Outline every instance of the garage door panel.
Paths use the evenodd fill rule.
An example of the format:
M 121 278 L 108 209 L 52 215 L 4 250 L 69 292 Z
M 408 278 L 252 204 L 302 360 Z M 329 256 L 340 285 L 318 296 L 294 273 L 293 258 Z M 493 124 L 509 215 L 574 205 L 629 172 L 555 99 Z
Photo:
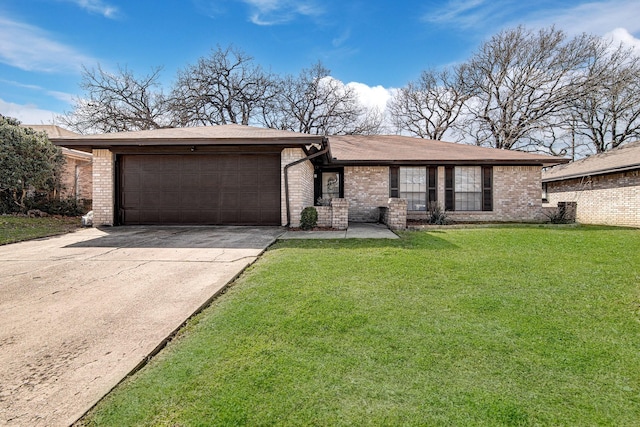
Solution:
M 238 181 L 238 185 L 244 187 L 259 188 L 261 185 L 261 175 L 256 172 L 245 172 L 239 176 Z
M 121 198 L 123 207 L 124 206 L 129 206 L 131 207 L 140 205 L 140 196 L 141 196 L 139 192 L 123 192 Z
M 186 174 L 182 174 L 179 176 L 180 184 L 181 189 L 187 191 L 191 190 L 196 191 L 200 189 L 201 185 L 200 176 L 195 173 L 190 173 Z
M 126 224 L 215 224 L 280 225 L 280 154 L 234 154 L 225 155 L 193 154 L 189 155 L 124 155 L 120 157 L 119 209 L 122 213 L 120 220 Z
M 281 220 L 280 217 L 280 211 L 279 207 L 276 209 L 271 209 L 273 210 L 266 209 L 262 209 L 261 212 L 261 222 L 264 223 L 272 223 L 279 224 Z
M 246 210 L 248 211 L 243 211 L 239 212 L 241 222 L 252 223 L 257 223 L 261 222 L 261 212 L 259 211 L 252 211 Z
M 155 210 L 145 209 L 138 211 L 138 222 L 136 223 L 143 224 L 160 224 L 160 210 Z M 125 215 L 125 219 L 127 219 L 129 215 Z
M 196 209 L 201 207 L 201 203 L 203 199 L 199 193 L 193 192 L 182 192 L 179 196 L 179 201 L 180 205 L 184 207 L 184 209 Z
M 220 185 L 220 174 L 207 172 L 200 175 L 199 180 L 200 189 L 205 192 L 218 189 Z
M 162 200 L 158 197 L 158 193 L 154 192 L 142 192 L 137 194 L 139 194 L 138 203 L 136 203 L 131 197 L 128 201 L 129 203 L 124 204 L 123 207 L 127 209 L 129 208 L 133 208 L 142 209 L 140 208 L 149 209 L 158 209 L 162 207 Z
M 260 198 L 260 193 L 256 192 L 239 192 L 238 196 L 238 200 L 242 201 L 242 207 L 241 205 L 242 210 L 246 210 L 250 209 L 259 211 L 261 207 Z
M 226 210 L 237 210 L 240 206 L 238 198 L 238 194 L 236 193 L 222 192 L 220 199 L 221 209 Z
M 176 224 L 181 223 L 180 219 L 181 217 L 181 213 L 179 209 L 171 210 L 164 209 L 159 212 L 159 222 L 163 224 Z
M 272 197 L 268 197 L 268 194 L 260 193 L 259 198 L 259 204 L 262 210 L 272 211 L 277 210 L 279 215 L 281 205 L 281 201 Z

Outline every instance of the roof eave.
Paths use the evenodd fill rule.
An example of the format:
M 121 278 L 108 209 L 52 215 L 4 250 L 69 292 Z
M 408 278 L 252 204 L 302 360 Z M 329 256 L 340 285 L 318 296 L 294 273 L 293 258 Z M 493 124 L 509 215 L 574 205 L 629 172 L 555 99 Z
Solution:
M 580 178 L 588 176 L 602 175 L 614 173 L 624 172 L 626 171 L 640 169 L 640 164 L 636 164 L 632 165 L 629 165 L 622 167 L 597 170 L 578 173 L 559 176 L 547 178 L 542 177 L 542 182 L 552 182 Z
M 55 138 L 50 141 L 55 145 L 75 149 L 90 150 L 94 148 L 105 148 L 129 146 L 142 147 L 175 146 L 195 146 L 210 145 L 221 146 L 240 145 L 245 146 L 268 145 L 275 145 L 297 147 L 317 143 L 322 143 L 324 137 L 311 136 L 307 138 L 296 137 L 292 138 L 210 138 L 195 138 L 173 139 L 162 138 L 154 139 L 138 139 L 134 138 L 108 139 L 93 139 L 85 137 L 81 138 Z
M 512 160 L 480 159 L 449 159 L 445 160 L 431 159 L 392 160 L 341 160 L 333 158 L 329 162 L 334 165 L 347 166 L 384 166 L 407 165 L 423 165 L 427 164 L 432 165 L 481 165 L 504 166 L 548 166 L 567 162 L 532 160 L 520 160 L 516 159 Z

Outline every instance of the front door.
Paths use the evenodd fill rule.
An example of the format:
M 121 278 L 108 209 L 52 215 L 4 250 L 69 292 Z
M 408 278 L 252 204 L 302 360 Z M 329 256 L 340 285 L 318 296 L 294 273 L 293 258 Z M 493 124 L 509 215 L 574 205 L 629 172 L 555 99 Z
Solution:
M 343 168 L 332 168 L 330 169 L 317 169 L 314 176 L 315 198 L 315 205 L 329 205 L 331 200 L 334 198 L 344 198 Z

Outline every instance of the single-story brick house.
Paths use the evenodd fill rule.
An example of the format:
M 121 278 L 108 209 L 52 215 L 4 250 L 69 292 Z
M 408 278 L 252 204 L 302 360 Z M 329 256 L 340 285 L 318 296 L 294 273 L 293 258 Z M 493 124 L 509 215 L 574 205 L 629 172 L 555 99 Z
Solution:
M 555 207 L 560 202 L 576 202 L 576 221 L 587 224 L 599 224 L 623 226 L 640 227 L 640 141 L 625 145 L 613 150 L 592 156 L 564 165 L 559 165 L 543 171 L 542 175 L 543 195 L 543 206 Z
M 379 221 L 381 207 L 388 207 L 391 200 L 406 200 L 405 217 L 426 215 L 427 203 L 436 201 L 446 207 L 454 220 L 475 221 L 538 221 L 543 219 L 540 192 L 542 167 L 567 161 L 556 157 L 398 136 L 317 136 L 278 130 L 236 125 L 224 125 L 61 137 L 51 140 L 57 145 L 93 153 L 93 205 L 95 225 L 142 224 L 217 224 L 298 226 L 302 208 L 327 200 L 345 215 L 336 228 L 346 227 L 346 220 L 357 222 Z
M 62 174 L 62 187 L 60 196 L 63 198 L 72 198 L 85 201 L 89 204 L 92 198 L 93 185 L 92 182 L 92 163 L 93 157 L 91 153 L 62 147 L 62 153 L 65 159 L 65 165 Z M 62 138 L 76 137 L 80 135 L 55 125 L 22 125 L 40 132 L 45 132 L 51 141 Z

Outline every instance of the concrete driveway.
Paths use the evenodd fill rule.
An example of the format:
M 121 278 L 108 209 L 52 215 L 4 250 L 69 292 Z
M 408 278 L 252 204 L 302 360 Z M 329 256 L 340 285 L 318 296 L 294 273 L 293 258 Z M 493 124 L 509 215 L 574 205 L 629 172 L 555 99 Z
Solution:
M 74 422 L 144 360 L 195 312 L 205 305 L 245 268 L 253 262 L 284 230 L 276 227 L 118 227 L 107 229 L 86 229 L 70 234 L 39 240 L 0 246 L 0 425 L 33 426 L 66 426 Z

